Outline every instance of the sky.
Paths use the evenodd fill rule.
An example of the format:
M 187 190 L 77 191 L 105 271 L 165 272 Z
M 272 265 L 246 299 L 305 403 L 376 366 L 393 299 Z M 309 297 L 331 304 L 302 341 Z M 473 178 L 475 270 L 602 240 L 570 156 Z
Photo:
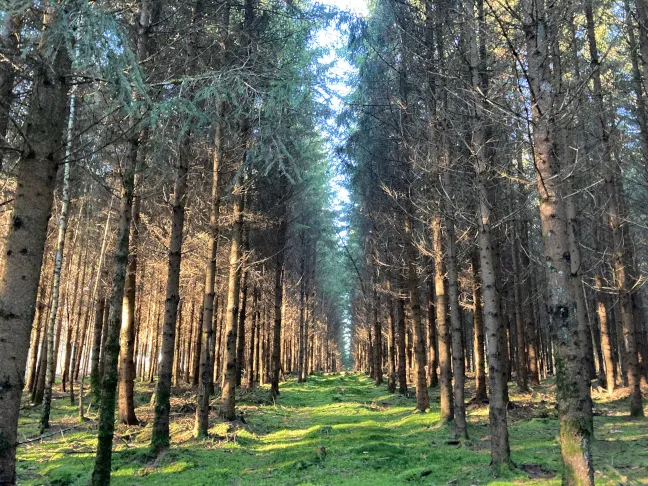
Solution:
M 353 88 L 346 80 L 346 74 L 353 72 L 355 68 L 344 59 L 337 57 L 335 50 L 346 42 L 346 34 L 336 29 L 336 25 L 332 25 L 318 33 L 315 41 L 317 45 L 330 49 L 330 53 L 322 58 L 321 62 L 325 64 L 333 64 L 330 73 L 337 81 L 328 84 L 327 89 L 331 96 L 326 96 L 328 103 L 335 112 L 339 112 L 343 107 L 343 98 L 351 92 Z M 368 15 L 368 8 L 366 0 L 319 0 L 319 4 L 331 6 L 344 10 L 360 17 Z M 339 211 L 343 204 L 349 204 L 349 191 L 344 187 L 344 177 L 342 173 L 331 181 L 331 186 L 336 196 L 335 206 Z M 344 142 L 336 139 L 328 141 L 329 153 L 334 154 L 336 145 Z M 331 130 L 327 132 L 332 135 L 336 132 L 333 119 L 329 123 Z M 343 230 L 342 238 L 346 238 L 346 230 Z

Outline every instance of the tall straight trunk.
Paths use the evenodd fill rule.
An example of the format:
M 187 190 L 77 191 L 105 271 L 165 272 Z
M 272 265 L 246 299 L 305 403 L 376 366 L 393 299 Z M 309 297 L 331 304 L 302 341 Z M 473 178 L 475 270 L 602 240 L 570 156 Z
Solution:
M 238 317 L 237 345 L 236 354 L 236 385 L 240 387 L 244 368 L 245 344 L 245 326 L 247 314 L 247 304 L 248 284 L 249 272 L 245 260 L 249 245 L 248 238 L 249 238 L 247 228 L 244 227 L 242 237 L 242 253 L 243 257 L 239 267 L 239 274 L 241 279 L 240 284 L 240 309 Z
M 435 266 L 434 273 L 436 304 L 436 320 L 438 332 L 438 348 L 440 375 L 440 411 L 441 419 L 445 421 L 451 421 L 454 417 L 452 374 L 451 339 L 451 332 L 448 323 L 448 303 L 445 280 L 446 268 L 443 252 L 441 221 L 440 216 L 434 215 L 432 222 L 433 244 Z
M 190 317 L 188 323 L 188 334 L 186 342 L 185 354 L 184 373 L 184 382 L 189 385 L 191 378 L 191 366 L 193 362 L 192 360 L 193 338 L 194 327 L 195 317 L 195 301 L 192 297 L 191 304 Z
M 202 347 L 202 324 L 203 308 L 201 304 L 198 315 L 201 318 L 195 320 L 195 324 L 194 341 L 192 345 L 194 349 L 191 370 L 191 384 L 193 387 L 197 387 L 199 383 L 201 355 Z
M 180 371 L 182 359 L 182 350 L 181 348 L 182 344 L 181 340 L 182 330 L 182 312 L 183 302 L 182 300 L 178 302 L 177 311 L 177 328 L 175 334 L 174 359 L 171 360 L 173 364 L 173 382 L 176 387 L 179 385 L 180 377 Z M 162 355 L 161 360 L 165 360 L 164 350 L 165 352 L 164 339 L 164 324 L 163 326 L 163 339 L 161 355 Z M 160 365 L 160 374 L 162 371 L 162 362 Z M 159 383 L 159 376 L 158 381 Z
M 30 147 L 19 160 L 16 177 L 17 187 L 12 205 L 11 222 L 4 243 L 4 255 L 0 270 L 0 377 L 0 417 L 0 443 L 0 483 L 14 484 L 15 480 L 15 461 L 18 418 L 25 370 L 47 232 L 48 221 L 50 217 L 57 172 L 64 140 L 69 73 L 71 66 L 70 56 L 65 48 L 61 46 L 54 51 L 42 56 L 34 56 L 40 60 L 33 68 L 31 92 L 26 122 L 23 128 L 25 137 Z M 50 49 L 49 36 L 52 29 L 45 28 L 40 44 L 42 49 Z M 49 9 L 44 17 L 45 26 L 55 22 L 56 9 Z
M 616 385 L 615 380 L 613 353 L 610 332 L 610 327 L 606 298 L 602 291 L 602 279 L 600 275 L 595 275 L 595 282 L 597 309 L 597 315 L 600 329 L 601 347 L 604 362 L 605 376 L 605 382 L 606 390 L 611 394 L 614 390 Z
M 255 381 L 255 353 L 258 349 L 259 338 L 257 337 L 259 326 L 260 311 L 259 304 L 259 290 L 258 285 L 255 284 L 253 288 L 252 304 L 253 322 L 252 320 L 249 351 L 247 365 L 247 383 L 249 388 L 253 388 Z
M 301 247 L 300 270 L 300 283 L 299 306 L 299 322 L 298 345 L 298 365 L 297 369 L 298 377 L 298 384 L 304 381 L 306 373 L 304 372 L 305 362 L 306 341 L 305 332 L 305 305 L 306 283 L 306 256 L 305 237 L 304 235 L 305 231 L 303 228 L 300 232 Z
M 414 334 L 414 352 L 416 364 L 416 378 L 415 376 L 417 410 L 424 412 L 429 406 L 429 397 L 427 387 L 425 342 L 426 334 L 421 314 L 421 310 L 419 286 L 419 282 L 416 265 L 416 251 L 415 247 L 412 223 L 410 214 L 405 214 L 405 227 L 407 259 L 407 284 L 409 295 L 410 308 L 412 323 Z M 380 331 L 378 327 L 375 330 Z
M 459 276 L 457 260 L 456 235 L 453 212 L 453 201 L 444 200 L 445 217 L 446 253 L 448 280 L 448 293 L 450 312 L 450 318 L 452 353 L 452 370 L 454 374 L 453 387 L 454 411 L 454 431 L 456 439 L 468 439 L 467 430 L 465 404 L 465 367 L 463 330 L 459 296 Z M 449 163 L 445 137 L 445 132 L 442 136 L 443 146 L 444 172 L 443 176 L 445 193 L 452 197 L 452 183 L 449 171 Z
M 277 251 L 275 259 L 275 276 L 274 317 L 273 338 L 271 360 L 271 394 L 274 399 L 279 395 L 279 377 L 281 369 L 281 335 L 282 319 L 283 297 L 283 278 L 286 240 L 287 234 L 287 222 L 283 219 L 278 229 L 277 240 Z
M 529 364 L 529 380 L 532 387 L 540 384 L 540 376 L 538 366 L 537 322 L 534 310 L 533 299 L 535 294 L 535 290 L 533 284 L 532 271 L 529 255 L 530 254 L 528 236 L 528 229 L 529 223 L 525 214 L 521 219 L 521 224 L 520 243 L 522 251 L 520 253 L 520 270 L 527 275 L 522 281 L 522 293 L 521 297 L 522 301 L 524 321 L 524 326 L 528 351 L 527 356 Z
M 627 359 L 627 370 L 628 384 L 631 390 L 630 405 L 630 416 L 635 417 L 644 416 L 635 330 L 628 275 L 626 266 L 628 261 L 627 230 L 624 225 L 620 209 L 623 205 L 620 201 L 623 196 L 622 183 L 620 173 L 612 159 L 612 152 L 606 106 L 603 94 L 600 63 L 596 35 L 596 28 L 591 0 L 585 0 L 585 11 L 591 64 L 594 68 L 592 74 L 594 100 L 599 120 L 595 127 L 595 133 L 602 146 L 602 154 L 605 173 L 605 188 L 607 199 L 607 209 L 613 244 L 613 266 L 615 283 L 619 297 L 625 352 Z M 644 53 L 648 53 L 648 47 Z M 645 16 L 643 12 L 639 15 Z
M 561 186 L 562 175 L 558 161 L 555 156 L 553 136 L 550 125 L 550 117 L 554 116 L 553 98 L 548 45 L 556 43 L 555 39 L 547 39 L 547 23 L 543 7 L 530 0 L 522 0 L 523 26 L 527 47 L 527 78 L 531 91 L 532 118 L 534 125 L 533 137 L 535 166 L 537 173 L 541 220 L 547 270 L 549 298 L 548 307 L 551 324 L 557 376 L 557 393 L 563 466 L 563 484 L 593 484 L 593 468 L 591 452 L 592 426 L 592 406 L 588 383 L 583 378 L 587 370 L 577 313 L 577 305 L 570 280 L 571 273 L 567 214 Z
M 30 346 L 31 352 L 31 356 L 26 385 L 26 390 L 32 391 L 37 378 L 37 367 L 39 352 L 39 348 L 41 341 L 41 336 L 44 325 L 44 318 L 46 314 L 45 311 L 46 307 L 44 303 L 38 301 L 38 296 L 37 298 L 37 309 L 35 319 L 36 328 L 34 334 L 34 339 Z M 41 286 L 41 294 L 44 290 L 43 287 L 45 282 Z
M 213 370 L 211 350 L 211 342 L 213 338 L 214 301 L 215 293 L 216 265 L 219 231 L 220 196 L 219 187 L 220 169 L 223 158 L 224 148 L 222 118 L 223 104 L 219 103 L 215 136 L 215 145 L 213 157 L 210 220 L 208 257 L 206 262 L 204 295 L 202 309 L 202 334 L 197 337 L 200 349 L 200 359 L 199 363 L 197 405 L 194 432 L 195 437 L 207 437 L 208 433 L 209 401 L 209 392 L 213 382 Z
M 46 375 L 46 364 L 48 349 L 48 340 L 47 333 L 43 333 L 41 342 L 37 372 L 34 388 L 32 392 L 32 403 L 35 405 L 41 405 L 43 401 Z
M 134 362 L 135 332 L 136 288 L 137 284 L 138 250 L 140 227 L 140 212 L 141 198 L 135 196 L 132 207 L 130 247 L 126 277 L 122 311 L 120 338 L 119 374 L 118 383 L 118 417 L 120 422 L 129 425 L 137 425 L 138 421 L 134 409 L 134 389 L 135 371 Z M 144 136 L 140 140 L 132 142 L 134 147 L 139 147 L 146 137 Z M 133 157 L 139 157 L 136 152 Z M 142 135 L 147 132 L 143 131 Z
M 396 350 L 397 344 L 396 321 L 393 302 L 391 296 L 391 281 L 389 276 L 386 281 L 387 293 L 388 297 L 386 302 L 387 308 L 388 330 L 388 391 L 393 394 L 396 390 Z M 328 367 L 328 351 L 327 353 L 327 369 Z
M 435 282 L 429 278 L 427 288 L 427 304 L 428 348 L 428 386 L 433 388 L 439 385 L 437 370 L 438 366 L 437 347 L 436 305 L 435 302 Z
M 522 277 L 521 252 L 518 243 L 521 239 L 522 226 L 518 216 L 515 222 L 515 231 L 516 241 L 513 242 L 513 252 L 512 256 L 513 262 L 513 272 L 514 280 L 513 284 L 516 337 L 517 345 L 517 372 L 516 376 L 518 389 L 524 393 L 529 391 L 528 383 L 526 341 L 526 335 L 525 322 L 522 307 Z
M 67 386 L 66 386 L 70 376 L 70 366 L 72 354 L 73 334 L 75 327 L 78 329 L 79 325 L 78 320 L 68 318 L 68 324 L 66 333 L 64 358 L 62 376 L 61 382 L 62 386 L 62 391 L 66 392 Z M 73 315 L 78 299 L 78 292 L 81 274 L 84 273 L 87 267 L 88 253 L 87 239 L 84 243 L 78 258 L 77 263 L 82 269 L 81 273 L 77 267 L 73 288 L 73 303 L 71 309 L 68 309 L 68 314 L 72 313 Z M 69 268 L 73 268 L 71 264 Z
M 76 100 L 76 85 L 72 87 L 69 99 L 68 121 L 66 135 L 66 144 L 64 164 L 64 173 L 62 185 L 61 210 L 58 226 L 57 242 L 52 285 L 50 307 L 50 318 L 47 331 L 48 341 L 48 348 L 46 378 L 44 394 L 44 401 L 40 421 L 40 431 L 41 435 L 50 426 L 49 422 L 52 398 L 52 390 L 56 375 L 56 355 L 57 348 L 54 344 L 54 334 L 58 315 L 61 277 L 70 203 L 70 163 L 74 124 Z
M 405 299 L 399 296 L 397 303 L 398 307 L 397 324 L 397 342 L 398 370 L 398 389 L 400 394 L 406 394 L 408 390 L 407 371 L 406 340 L 406 322 Z M 403 293 L 406 289 L 403 281 L 401 279 L 400 293 Z
M 155 406 L 153 427 L 151 439 L 151 448 L 156 452 L 168 447 L 170 442 L 169 429 L 170 398 L 172 365 L 174 360 L 174 343 L 176 332 L 176 325 L 180 326 L 178 319 L 178 309 L 180 298 L 180 278 L 187 185 L 190 156 L 190 146 L 191 138 L 190 133 L 186 133 L 181 143 L 173 195 L 171 227 L 168 256 L 164 319 L 160 369 L 155 392 Z M 190 330 L 193 329 L 193 300 L 192 302 L 191 320 L 189 322 Z M 191 332 L 188 339 L 191 343 Z
M 374 379 L 377 386 L 383 384 L 383 350 L 382 327 L 379 315 L 380 309 L 380 298 L 377 292 L 378 281 L 374 281 L 373 306 L 373 316 L 374 334 L 375 338 L 374 343 L 374 351 L 373 355 L 374 361 L 373 365 L 374 367 Z
M 485 367 L 486 363 L 485 356 L 485 349 L 483 315 L 483 306 L 479 270 L 479 255 L 473 251 L 471 264 L 473 279 L 472 285 L 474 312 L 473 316 L 474 338 L 474 348 L 475 370 L 476 387 L 474 401 L 477 402 L 482 402 L 488 399 L 486 388 L 486 378 Z
M 134 134 L 128 142 L 128 149 L 122 170 L 122 187 L 119 222 L 115 247 L 112 282 L 110 293 L 106 341 L 103 346 L 105 355 L 104 372 L 102 377 L 101 400 L 99 411 L 97 451 L 91 481 L 92 486 L 109 484 L 112 459 L 112 445 L 115 422 L 115 404 L 117 396 L 117 386 L 119 381 L 120 335 L 127 276 L 129 268 L 129 256 L 131 221 L 134 215 L 133 208 L 135 185 L 135 176 L 138 166 L 140 136 L 145 141 L 147 126 L 138 127 L 138 121 L 131 119 L 131 128 Z M 144 63 L 152 53 L 152 45 L 150 37 L 152 27 L 157 21 L 162 5 L 154 0 L 141 0 L 139 13 L 136 22 L 137 60 Z M 132 347 L 128 358 L 131 362 L 127 364 L 128 372 L 132 374 Z M 132 306 L 130 314 L 134 311 Z M 129 379 L 135 378 L 129 375 Z
M 109 308 L 106 339 L 103 345 L 105 361 L 101 387 L 101 398 L 99 411 L 97 451 L 91 481 L 91 485 L 98 486 L 109 484 L 112 458 L 112 445 L 115 422 L 115 404 L 117 396 L 118 372 L 118 366 L 120 347 L 119 337 L 121 325 L 123 300 L 128 262 L 130 231 L 132 212 L 136 158 L 137 147 L 131 144 L 130 151 L 126 158 L 123 169 L 120 214 L 116 244 L 113 260 L 113 273 L 109 301 Z
M 93 402 L 97 404 L 100 402 L 101 392 L 101 381 L 99 371 L 101 348 L 102 341 L 101 343 L 104 316 L 106 300 L 104 296 L 100 295 L 96 306 L 93 333 L 91 367 L 90 375 L 91 377 L 91 390 Z
M 472 109 L 473 136 L 471 142 L 473 147 L 477 192 L 478 239 L 484 324 L 487 342 L 487 352 L 489 372 L 490 394 L 489 418 L 491 437 L 491 466 L 496 473 L 510 465 L 510 450 L 508 437 L 507 416 L 508 391 L 507 386 L 509 371 L 506 341 L 502 342 L 506 335 L 506 329 L 501 310 L 500 295 L 498 289 L 497 260 L 496 243 L 492 228 L 492 177 L 495 155 L 492 145 L 492 130 L 483 111 L 488 110 L 489 82 L 487 67 L 486 40 L 487 36 L 483 0 L 468 0 L 464 5 L 467 21 L 465 25 L 469 48 L 469 80 L 475 93 Z
M 224 418 L 231 421 L 235 419 L 235 397 L 237 381 L 237 329 L 239 314 L 241 275 L 241 251 L 243 231 L 243 224 L 244 196 L 241 192 L 241 181 L 239 177 L 236 182 L 233 189 L 234 200 L 233 209 L 233 221 L 229 262 L 229 270 L 227 304 L 225 324 L 225 368 L 223 376 L 223 386 L 221 398 L 221 412 Z

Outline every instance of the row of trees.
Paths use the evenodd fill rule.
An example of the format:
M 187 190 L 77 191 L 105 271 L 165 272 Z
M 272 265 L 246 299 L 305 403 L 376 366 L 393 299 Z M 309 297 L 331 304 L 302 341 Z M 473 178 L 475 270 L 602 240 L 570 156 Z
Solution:
M 211 395 L 221 389 L 220 415 L 229 421 L 236 417 L 236 386 L 269 383 L 276 397 L 282 374 L 295 372 L 302 381 L 314 370 L 338 370 L 342 359 L 342 325 L 346 311 L 345 274 L 337 246 L 336 219 L 329 182 L 332 174 L 316 124 L 328 115 L 315 96 L 318 81 L 317 52 L 310 39 L 329 14 L 304 2 L 266 0 L 177 2 L 172 0 L 116 2 L 66 0 L 10 3 L 1 15 L 0 116 L 3 179 L 4 219 L 9 230 L 2 247 L 0 299 L 0 484 L 14 484 L 18 417 L 25 380 L 34 403 L 43 402 L 41 432 L 49 427 L 56 378 L 74 404 L 77 386 L 80 416 L 84 416 L 84 378 L 90 377 L 90 406 L 98 407 L 98 442 L 92 484 L 109 484 L 115 420 L 135 425 L 134 380 L 156 380 L 151 448 L 156 452 L 168 447 L 171 386 L 186 384 L 197 387 L 195 436 L 208 435 Z
M 466 438 L 465 370 L 475 371 L 477 401 L 485 400 L 488 382 L 492 468 L 496 471 L 512 465 L 507 427 L 508 383 L 513 375 L 522 392 L 555 373 L 565 484 L 593 484 L 594 469 L 590 447 L 593 435 L 591 386 L 628 387 L 630 416 L 644 416 L 640 385 L 647 380 L 648 345 L 643 301 L 645 274 L 645 211 L 648 147 L 646 99 L 648 84 L 648 8 L 644 1 L 617 3 L 601 1 L 382 0 L 374 2 L 369 18 L 353 25 L 348 56 L 359 66 L 355 92 L 349 99 L 350 138 L 347 145 L 348 165 L 354 203 L 352 244 L 358 257 L 358 281 L 353 308 L 353 351 L 357 368 L 371 373 L 378 384 L 386 377 L 390 389 L 405 391 L 410 378 L 416 385 L 417 408 L 423 412 L 429 405 L 428 386 L 440 386 L 442 419 L 452 422 L 457 438 Z

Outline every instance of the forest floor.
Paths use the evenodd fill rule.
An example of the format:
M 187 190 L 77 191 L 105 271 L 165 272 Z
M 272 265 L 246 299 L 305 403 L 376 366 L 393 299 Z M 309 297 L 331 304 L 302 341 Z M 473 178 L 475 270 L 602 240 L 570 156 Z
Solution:
M 344 374 L 330 376 L 314 375 L 303 385 L 291 380 L 281 385 L 281 394 L 276 403 L 271 402 L 267 389 L 241 390 L 238 409 L 241 419 L 231 424 L 214 419 L 209 439 L 198 442 L 192 438 L 194 399 L 190 390 L 179 390 L 172 400 L 171 449 L 156 458 L 148 452 L 152 418 L 152 385 L 143 382 L 137 385 L 138 418 L 148 424 L 141 427 L 118 426 L 113 459 L 113 485 L 171 484 L 176 485 L 395 485 L 400 484 L 451 485 L 558 484 L 561 466 L 553 385 L 550 380 L 529 394 L 519 394 L 512 383 L 510 397 L 514 405 L 508 414 L 512 458 L 518 467 L 495 479 L 489 471 L 489 434 L 487 405 L 472 405 L 468 407 L 469 441 L 459 443 L 453 442 L 451 426 L 439 422 L 438 390 L 431 390 L 432 409 L 424 414 L 414 412 L 414 398 L 389 394 L 384 386 L 377 387 L 364 375 Z M 35 485 L 58 485 L 87 484 L 93 465 L 96 425 L 93 419 L 79 427 L 76 407 L 70 406 L 68 397 L 59 396 L 53 405 L 52 436 L 19 445 L 18 484 Z M 595 391 L 595 440 L 593 450 L 597 485 L 648 484 L 648 423 L 644 420 L 632 421 L 627 418 L 627 400 L 622 391 L 610 397 Z M 39 407 L 24 406 L 18 434 L 22 442 L 37 437 Z

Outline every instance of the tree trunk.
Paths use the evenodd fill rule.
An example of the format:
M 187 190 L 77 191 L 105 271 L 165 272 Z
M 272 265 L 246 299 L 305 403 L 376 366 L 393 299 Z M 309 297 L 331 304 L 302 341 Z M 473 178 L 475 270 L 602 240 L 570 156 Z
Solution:
M 241 192 L 241 183 L 240 179 L 235 182 L 233 190 L 234 201 L 233 208 L 233 221 L 229 262 L 229 271 L 227 305 L 225 328 L 226 337 L 225 356 L 225 368 L 223 376 L 223 387 L 221 399 L 221 413 L 225 419 L 230 421 L 235 419 L 235 397 L 237 381 L 237 329 L 239 313 L 241 274 L 241 248 L 244 219 L 243 213 L 244 207 L 244 196 Z
M 54 334 L 58 315 L 62 265 L 65 248 L 65 242 L 67 231 L 70 202 L 70 169 L 71 147 L 73 137 L 76 99 L 76 84 L 72 89 L 69 100 L 68 122 L 66 136 L 66 147 L 64 165 L 64 173 L 61 200 L 62 204 L 60 218 L 58 224 L 57 246 L 55 258 L 51 297 L 50 319 L 47 332 L 48 340 L 48 348 L 46 378 L 44 394 L 44 402 L 40 422 L 40 435 L 49 427 L 53 385 L 56 377 L 56 362 L 57 348 L 54 344 Z
M 15 461 L 18 418 L 24 381 L 24 375 L 34 314 L 46 238 L 48 221 L 50 217 L 57 170 L 62 155 L 59 151 L 64 145 L 63 139 L 66 113 L 69 74 L 71 63 L 67 50 L 62 47 L 54 52 L 43 57 L 44 61 L 33 67 L 30 103 L 23 131 L 30 148 L 18 162 L 17 175 L 17 186 L 12 207 L 11 222 L 4 244 L 4 255 L 0 270 L 0 334 L 3 338 L 0 342 L 0 406 L 0 483 L 12 484 L 15 480 Z M 54 9 L 47 12 L 44 22 L 47 26 L 53 20 Z M 43 29 L 43 38 L 48 36 L 51 29 Z M 40 45 L 49 47 L 50 43 L 44 38 Z
M 476 388 L 474 402 L 485 402 L 488 398 L 486 388 L 485 360 L 484 349 L 485 344 L 484 339 L 483 308 L 479 270 L 479 256 L 475 251 L 472 255 L 472 262 L 473 288 L 472 286 L 474 311 L 473 317 L 474 337 L 475 374 L 476 382 Z
M 198 336 L 198 341 L 200 345 L 200 359 L 196 415 L 194 435 L 199 438 L 208 436 L 209 404 L 209 390 L 212 386 L 213 380 L 213 369 L 211 351 L 211 342 L 213 338 L 213 326 L 216 268 L 216 262 L 218 246 L 220 201 L 219 186 L 220 166 L 223 159 L 224 146 L 222 120 L 221 121 L 223 106 L 220 102 L 218 109 L 218 117 L 215 136 L 215 145 L 213 158 L 212 177 L 209 241 L 208 257 L 206 263 L 204 296 L 202 310 L 202 337 Z
M 274 317 L 273 342 L 271 362 L 271 394 L 274 400 L 279 394 L 279 377 L 281 369 L 281 333 L 282 319 L 283 297 L 283 277 L 285 250 L 287 231 L 287 222 L 283 219 L 277 233 L 277 251 L 275 259 L 275 284 Z
M 245 345 L 245 324 L 247 315 L 247 305 L 248 283 L 249 272 L 245 261 L 247 252 L 249 251 L 248 232 L 245 227 L 242 231 L 242 257 L 239 268 L 239 274 L 241 279 L 240 286 L 240 310 L 238 318 L 237 344 L 236 355 L 236 385 L 240 388 L 244 369 Z
M 528 65 L 527 72 L 528 81 L 531 91 L 534 155 L 540 201 L 540 213 L 547 269 L 549 297 L 548 306 L 553 338 L 557 377 L 557 394 L 563 464 L 563 484 L 593 484 L 593 468 L 590 449 L 592 437 L 592 406 L 588 384 L 584 378 L 587 368 L 577 316 L 577 305 L 570 280 L 571 273 L 567 214 L 562 192 L 559 162 L 555 157 L 553 135 L 550 128 L 550 118 L 553 108 L 548 45 L 556 43 L 555 39 L 547 39 L 547 23 L 544 16 L 545 12 L 530 0 L 522 0 L 523 28 L 526 40 Z
M 140 211 L 141 197 L 134 197 L 132 208 L 130 246 L 129 256 L 126 277 L 121 321 L 118 393 L 118 415 L 119 421 L 127 425 L 137 425 L 138 421 L 134 409 L 134 391 L 135 369 L 134 364 L 135 330 L 136 288 L 137 282 L 138 248 L 140 228 Z M 146 139 L 146 130 L 142 130 L 141 139 L 132 141 L 134 149 L 132 156 L 136 158 L 132 163 L 137 166 L 139 148 Z
M 440 375 L 440 413 L 442 421 L 451 421 L 454 417 L 452 381 L 451 333 L 448 323 L 448 303 L 445 286 L 445 280 L 446 268 L 443 254 L 441 221 L 439 216 L 433 216 L 432 226 L 435 267 L 435 273 L 434 277 L 436 301 L 436 320 L 438 332 L 438 347 Z
M 405 228 L 407 257 L 407 283 L 409 294 L 410 309 L 412 322 L 414 333 L 414 352 L 416 364 L 416 376 L 415 380 L 416 388 L 416 392 L 417 410 L 424 412 L 429 406 L 429 397 L 427 387 L 425 342 L 426 334 L 423 324 L 421 313 L 419 282 L 416 267 L 416 254 L 411 217 L 408 213 L 405 216 Z
M 438 366 L 437 349 L 437 337 L 435 293 L 435 282 L 429 278 L 428 283 L 427 313 L 428 337 L 428 386 L 434 388 L 439 385 L 437 370 Z
M 190 133 L 185 133 L 181 144 L 175 181 L 172 208 L 171 231 L 168 256 L 164 319 L 160 369 L 155 392 L 155 409 L 153 427 L 151 439 L 151 448 L 156 452 L 169 447 L 170 440 L 169 431 L 169 424 L 171 381 L 171 371 L 174 358 L 174 343 L 176 332 L 176 325 L 181 325 L 178 321 L 178 309 L 180 298 L 180 279 L 187 184 L 190 156 L 189 152 L 191 139 Z M 193 329 L 193 300 L 192 302 L 191 320 L 189 321 L 190 329 Z M 191 343 L 191 333 L 187 342 Z
M 459 291 L 456 248 L 456 238 L 453 220 L 451 216 L 446 218 L 446 238 L 448 278 L 448 293 L 450 308 L 451 338 L 452 344 L 452 370 L 454 374 L 453 392 L 454 404 L 454 432 L 457 439 L 468 439 L 467 430 L 464 391 L 465 370 L 461 310 L 459 304 Z M 450 185 L 449 175 L 446 171 L 446 185 L 449 191 Z
M 406 337 L 406 322 L 405 299 L 400 296 L 398 300 L 397 335 L 398 374 L 399 393 L 406 394 L 408 390 L 407 371 Z M 405 286 L 403 281 L 401 281 L 400 290 L 401 293 L 405 291 Z
M 105 307 L 106 301 L 104 296 L 100 295 L 97 302 L 95 313 L 93 332 L 93 340 L 90 377 L 91 383 L 91 392 L 93 402 L 97 404 L 100 402 L 101 394 L 101 380 L 99 371 L 101 348 L 102 340 L 101 342 Z
M 103 346 L 105 363 L 101 389 L 101 398 L 99 412 L 97 450 L 91 482 L 92 486 L 100 486 L 109 484 L 112 458 L 112 445 L 115 422 L 114 418 L 118 379 L 118 364 L 120 348 L 119 336 L 121 327 L 122 311 L 128 261 L 130 230 L 132 214 L 136 157 L 137 147 L 131 143 L 130 152 L 125 159 L 125 165 L 123 169 L 120 216 L 114 258 L 112 283 L 109 300 L 109 309 L 106 340 Z

